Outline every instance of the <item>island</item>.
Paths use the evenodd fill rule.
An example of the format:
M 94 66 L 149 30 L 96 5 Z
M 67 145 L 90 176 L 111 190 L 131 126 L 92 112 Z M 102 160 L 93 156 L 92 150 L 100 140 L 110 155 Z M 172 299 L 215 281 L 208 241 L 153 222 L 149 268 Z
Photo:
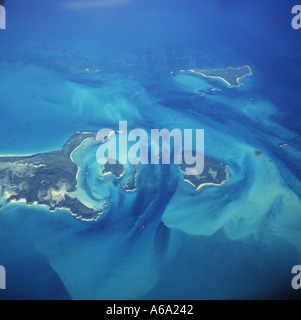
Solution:
M 84 221 L 96 221 L 104 213 L 104 209 L 108 207 L 107 201 L 97 210 L 82 201 L 76 197 L 76 192 L 78 188 L 78 177 L 80 169 L 74 161 L 73 156 L 74 152 L 88 139 L 96 140 L 97 132 L 78 132 L 73 134 L 64 146 L 60 149 L 50 152 L 24 156 L 0 156 L 0 211 L 4 204 L 8 205 L 12 203 L 25 203 L 30 206 L 34 205 L 47 207 L 51 213 L 59 209 L 67 210 L 75 217 Z M 202 187 L 206 185 L 213 185 L 220 186 L 228 180 L 227 166 L 209 157 L 205 156 L 205 164 L 203 173 L 199 175 L 189 176 L 185 174 L 185 169 L 190 166 L 185 164 L 185 160 L 183 155 L 183 162 L 180 168 L 184 175 L 183 180 L 191 184 L 197 192 Z M 122 180 L 126 167 L 115 160 L 115 163 L 109 162 L 102 166 L 100 173 L 103 177 L 110 174 L 116 179 Z M 137 189 L 138 164 L 135 164 L 132 172 L 129 178 L 125 181 L 121 181 L 120 185 L 125 192 L 135 192 Z M 99 143 L 104 143 L 105 140 Z
M 46 206 L 52 212 L 58 209 L 66 209 L 77 218 L 86 221 L 96 221 L 103 212 L 102 210 L 95 210 L 89 207 L 78 199 L 72 196 L 72 192 L 76 191 L 78 183 L 77 178 L 79 170 L 72 157 L 73 153 L 88 139 L 96 139 L 96 132 L 78 132 L 73 135 L 61 149 L 55 151 L 28 156 L 0 156 L 0 197 L 6 199 L 6 204 L 21 202 L 27 203 L 27 205 L 35 205 Z
M 103 167 L 102 172 L 102 176 L 109 175 L 107 174 L 112 174 L 116 179 L 120 179 L 124 174 L 125 173 L 125 169 L 123 165 L 118 162 L 118 160 L 114 160 L 115 163 L 110 163 L 110 161 L 106 162 L 106 163 Z
M 256 150 L 254 152 L 256 157 L 262 157 L 263 155 L 264 154 L 260 151 Z
M 225 69 L 200 70 L 198 69 L 182 70 L 179 72 L 187 72 L 199 75 L 203 77 L 217 79 L 219 79 L 223 81 L 231 88 L 235 87 L 239 87 L 243 84 L 242 79 L 253 74 L 251 68 L 247 65 L 245 66 L 239 67 L 237 68 L 229 67 Z
M 136 164 L 135 163 L 134 168 L 131 178 L 125 183 L 122 183 L 122 185 L 123 189 L 127 192 L 133 192 L 137 190 L 137 181 L 138 169 L 138 165 Z
M 221 186 L 229 180 L 228 166 L 223 164 L 224 163 L 219 162 L 214 159 L 204 155 L 204 169 L 202 174 L 196 175 L 185 175 L 186 169 L 193 166 L 191 165 L 186 165 L 184 157 L 181 165 L 180 166 L 180 171 L 184 174 L 183 181 L 187 182 L 193 186 L 196 192 L 203 187 L 208 185 Z

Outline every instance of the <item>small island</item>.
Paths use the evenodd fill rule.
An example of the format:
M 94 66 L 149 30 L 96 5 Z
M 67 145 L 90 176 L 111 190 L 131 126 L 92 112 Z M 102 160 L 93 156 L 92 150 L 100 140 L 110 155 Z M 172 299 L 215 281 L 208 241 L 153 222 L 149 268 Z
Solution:
M 121 164 L 116 160 L 114 160 L 115 163 L 112 162 L 110 165 L 110 161 L 106 162 L 106 163 L 103 167 L 102 172 L 102 176 L 109 175 L 107 174 L 112 174 L 116 179 L 120 179 L 124 174 L 125 173 L 125 169 L 123 165 Z
M 133 192 L 137 190 L 137 180 L 138 170 L 138 166 L 136 163 L 134 166 L 134 170 L 130 179 L 126 183 L 122 183 L 122 185 L 123 189 L 127 192 Z
M 230 67 L 224 69 L 200 70 L 198 69 L 183 70 L 180 72 L 187 72 L 192 73 L 208 78 L 219 79 L 223 81 L 231 88 L 236 87 L 240 87 L 242 84 L 243 86 L 242 79 L 253 74 L 251 69 L 248 65 L 236 68 Z
M 256 157 L 262 157 L 263 155 L 264 154 L 260 151 L 256 150 L 254 152 Z
M 180 166 L 181 171 L 184 175 L 183 181 L 187 182 L 193 186 L 196 191 L 207 185 L 221 186 L 228 181 L 229 175 L 227 170 L 228 166 L 211 158 L 207 156 L 204 156 L 204 170 L 202 174 L 196 175 L 185 175 L 186 168 L 193 167 L 186 164 L 183 156 L 183 162 Z

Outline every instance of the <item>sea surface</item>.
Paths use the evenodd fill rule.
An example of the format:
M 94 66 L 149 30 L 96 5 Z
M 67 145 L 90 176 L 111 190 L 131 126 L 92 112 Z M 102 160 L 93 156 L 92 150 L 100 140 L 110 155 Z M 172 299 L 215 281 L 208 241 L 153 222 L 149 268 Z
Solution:
M 241 299 L 298 298 L 298 293 L 291 289 L 292 267 L 301 263 L 301 111 L 300 85 L 301 81 L 300 31 L 291 28 L 291 9 L 296 1 L 222 0 L 105 0 L 91 1 L 75 0 L 31 1 L 14 0 L 4 2 L 7 15 L 7 30 L 0 30 L 0 155 L 23 155 L 47 152 L 61 148 L 73 133 L 80 131 L 97 131 L 104 128 L 118 129 L 119 121 L 128 121 L 128 130 L 140 128 L 148 132 L 152 129 L 205 129 L 205 154 L 228 166 L 229 181 L 221 186 L 206 186 L 197 192 L 187 183 L 175 165 L 140 165 L 136 192 L 125 192 L 120 183 L 130 178 L 133 167 L 128 165 L 123 179 L 119 180 L 110 175 L 102 178 L 100 165 L 96 161 L 97 144 L 87 140 L 72 156 L 81 169 L 78 176 L 79 185 L 76 195 L 80 200 L 98 209 L 107 201 L 108 207 L 96 222 L 77 221 L 66 209 L 50 213 L 47 208 L 22 204 L 4 205 L 0 213 L 0 264 L 6 267 L 8 289 L 0 291 L 0 299 Z M 198 69 L 218 69 L 249 65 L 254 74 L 243 79 L 244 86 L 229 88 L 223 81 L 199 77 L 179 70 Z

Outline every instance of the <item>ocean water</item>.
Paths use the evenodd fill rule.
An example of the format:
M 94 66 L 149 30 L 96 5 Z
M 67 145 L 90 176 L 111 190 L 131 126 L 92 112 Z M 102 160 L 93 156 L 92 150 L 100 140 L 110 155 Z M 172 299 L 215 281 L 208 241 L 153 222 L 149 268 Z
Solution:
M 119 121 L 127 121 L 129 129 L 141 128 L 149 132 L 154 128 L 205 129 L 205 154 L 228 165 L 229 181 L 222 186 L 206 186 L 197 192 L 183 179 L 176 165 L 140 165 L 136 191 L 126 193 L 120 185 L 131 177 L 133 166 L 129 164 L 122 179 L 117 180 L 110 175 L 101 178 L 101 167 L 96 161 L 97 143 L 87 140 L 72 156 L 81 169 L 78 176 L 79 185 L 75 197 L 99 210 L 107 201 L 108 207 L 97 222 L 78 221 L 63 209 L 51 214 L 46 208 L 21 204 L 5 205 L 0 212 L 0 262 L 7 270 L 7 290 L 0 290 L 0 299 L 207 299 L 298 298 L 298 293 L 291 289 L 292 267 L 301 263 L 301 208 L 300 85 L 301 81 L 300 32 L 291 28 L 293 1 L 185 0 L 135 0 L 61 1 L 16 0 L 4 3 L 7 14 L 7 30 L 0 31 L 0 154 L 32 154 L 59 149 L 75 131 L 98 131 L 104 128 L 118 129 Z M 200 78 L 179 70 L 236 67 L 246 65 L 252 67 L 253 75 L 244 79 L 244 86 L 229 89 L 222 81 Z M 255 150 L 264 153 L 261 157 L 255 157 Z

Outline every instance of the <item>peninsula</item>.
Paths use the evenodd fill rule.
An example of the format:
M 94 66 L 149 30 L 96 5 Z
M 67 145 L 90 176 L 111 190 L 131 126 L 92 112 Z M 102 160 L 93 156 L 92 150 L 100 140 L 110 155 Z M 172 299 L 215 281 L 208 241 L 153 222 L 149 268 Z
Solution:
M 72 159 L 72 155 L 86 139 L 96 139 L 96 133 L 92 132 L 76 132 L 61 149 L 55 151 L 28 156 L 0 156 L 0 198 L 4 198 L 7 204 L 18 202 L 23 202 L 29 205 L 39 205 L 48 207 L 52 212 L 58 209 L 65 209 L 70 211 L 76 218 L 88 221 L 95 220 L 104 212 L 96 211 L 83 203 L 78 199 L 72 197 L 71 193 L 77 190 L 77 176 L 79 168 Z

